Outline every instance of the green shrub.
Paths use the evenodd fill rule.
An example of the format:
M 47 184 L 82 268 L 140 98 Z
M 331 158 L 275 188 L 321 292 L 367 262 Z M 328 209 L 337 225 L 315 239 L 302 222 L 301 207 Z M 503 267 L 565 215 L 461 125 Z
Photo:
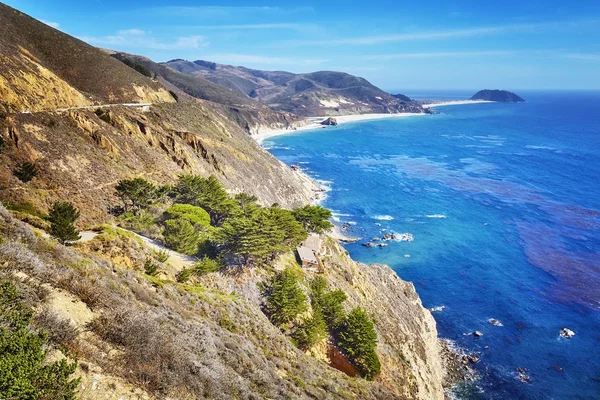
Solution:
M 149 229 L 157 226 L 157 224 L 154 217 L 145 210 L 141 210 L 136 214 L 130 211 L 126 212 L 119 217 L 124 223 L 124 227 L 133 230 L 137 232 L 143 232 Z
M 112 120 L 108 111 L 106 111 L 100 108 L 99 108 L 94 111 L 94 112 L 100 119 L 109 124 L 111 124 Z
M 205 256 L 200 260 L 195 263 L 194 267 L 194 271 L 197 275 L 201 275 L 217 271 L 223 268 L 223 264 L 217 260 L 209 258 Z
M 13 174 L 21 181 L 25 183 L 29 182 L 39 174 L 39 170 L 35 164 L 27 162 L 22 163 L 13 170 Z
M 198 247 L 201 241 L 200 235 L 189 221 L 185 219 L 171 219 L 164 222 L 165 229 L 163 235 L 166 246 L 178 252 L 188 255 L 195 255 L 198 251 Z
M 180 283 L 184 283 L 190 280 L 192 270 L 187 268 L 183 268 L 177 275 L 177 281 Z
M 163 215 L 167 219 L 171 219 L 182 218 L 187 220 L 191 223 L 198 226 L 210 226 L 210 216 L 203 208 L 189 204 L 174 204 L 166 210 Z
M 315 278 L 311 282 L 311 300 L 313 309 L 318 308 L 322 314 L 325 321 L 330 329 L 335 329 L 341 325 L 345 318 L 345 311 L 342 303 L 348 298 L 342 290 L 328 291 L 326 280 L 320 276 Z
M 201 207 L 207 211 L 210 215 L 211 225 L 216 226 L 221 225 L 224 221 L 234 210 L 236 205 L 235 201 L 231 198 L 217 179 L 212 175 L 208 178 L 204 178 L 194 175 L 183 175 L 179 177 L 177 184 L 173 188 L 172 194 L 179 203 L 190 204 Z
M 51 363 L 46 360 L 47 335 L 44 331 L 36 332 L 32 331 L 29 326 L 32 318 L 32 311 L 25 308 L 19 300 L 19 295 L 13 284 L 9 282 L 0 282 L 0 399 L 19 399 L 34 400 L 38 399 L 57 400 L 73 400 L 80 381 L 70 379 L 76 368 L 76 363 L 68 363 L 65 359 Z
M 340 327 L 338 333 L 338 345 L 349 358 L 362 377 L 369 379 L 373 379 L 380 371 L 381 365 L 375 350 L 377 339 L 377 334 L 374 328 L 374 324 L 369 318 L 365 311 L 360 308 L 354 308 L 348 315 Z
M 79 231 L 75 228 L 74 223 L 79 217 L 80 213 L 71 203 L 64 201 L 56 201 L 53 205 L 50 211 L 48 219 L 50 223 L 50 234 L 62 244 L 73 241 L 76 241 L 80 239 Z
M 153 251 L 153 255 L 155 259 L 161 263 L 165 263 L 168 261 L 169 257 L 169 253 L 164 249 L 162 249 L 158 251 Z
M 299 314 L 307 310 L 307 306 L 306 302 L 307 298 L 299 285 L 298 279 L 296 275 L 290 268 L 286 268 L 285 270 L 276 275 L 272 282 L 270 289 L 267 295 L 266 309 L 273 323 L 278 326 L 288 323 L 295 319 Z
M 158 266 L 151 258 L 147 258 L 144 265 L 144 271 L 147 275 L 151 276 L 155 276 L 158 274 L 159 270 Z

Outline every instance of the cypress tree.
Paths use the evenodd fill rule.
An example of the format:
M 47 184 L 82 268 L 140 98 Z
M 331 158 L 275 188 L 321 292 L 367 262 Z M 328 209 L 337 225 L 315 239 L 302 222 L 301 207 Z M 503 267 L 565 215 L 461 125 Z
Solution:
M 369 379 L 373 379 L 375 375 L 380 372 L 381 365 L 375 350 L 377 339 L 377 334 L 374 328 L 374 324 L 369 318 L 365 311 L 360 308 L 354 308 L 348 315 L 339 329 L 338 336 L 338 345 L 349 358 L 362 377 Z
M 142 178 L 136 178 L 129 180 L 120 180 L 115 188 L 115 196 L 119 197 L 123 203 L 125 211 L 129 211 L 130 207 L 134 213 L 136 213 L 143 209 L 148 207 L 156 201 L 158 195 L 158 191 L 155 185 L 148 181 Z
M 164 222 L 165 229 L 163 233 L 164 239 L 166 246 L 175 250 L 178 252 L 189 255 L 193 255 L 197 253 L 201 239 L 200 235 L 189 221 L 185 219 L 171 219 Z
M 298 279 L 291 269 L 287 268 L 278 274 L 274 279 L 267 297 L 266 309 L 273 323 L 278 326 L 291 322 L 294 319 L 301 313 L 307 310 L 306 297 L 298 283 Z
M 79 211 L 70 203 L 65 201 L 56 201 L 53 205 L 48 218 L 50 222 L 50 234 L 62 244 L 72 241 L 76 241 L 80 239 L 79 231 L 75 228 L 74 223 L 79 217 L 80 215 Z
M 311 232 L 321 233 L 332 228 L 333 226 L 329 221 L 332 215 L 331 211 L 320 206 L 307 205 L 307 206 L 300 208 L 296 208 L 292 212 L 297 221 L 303 225 L 306 231 Z
M 327 325 L 319 308 L 313 309 L 313 314 L 311 318 L 305 320 L 293 333 L 292 337 L 298 348 L 304 350 L 308 350 L 321 341 L 327 336 Z

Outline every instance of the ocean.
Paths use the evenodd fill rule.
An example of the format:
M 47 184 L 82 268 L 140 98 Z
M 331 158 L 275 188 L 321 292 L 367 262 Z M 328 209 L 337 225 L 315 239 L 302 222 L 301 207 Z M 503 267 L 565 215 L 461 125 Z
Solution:
M 440 337 L 452 340 L 456 345 L 481 357 L 475 367 L 481 378 L 474 385 L 458 388 L 456 395 L 466 399 L 600 399 L 600 92 L 576 92 L 517 92 L 528 101 L 522 104 L 487 103 L 439 107 L 434 115 L 357 122 L 269 138 L 263 144 L 271 153 L 288 164 L 297 164 L 329 190 L 322 205 L 333 210 L 336 224 L 347 226 L 347 234 L 365 239 L 345 246 L 353 258 L 364 263 L 386 263 L 403 279 L 413 282 L 425 306 L 434 310 Z M 361 244 L 390 232 L 413 234 L 414 241 L 389 241 L 387 247 L 364 248 Z M 406 93 L 410 96 L 458 100 L 468 98 L 466 92 Z M 576 333 L 571 339 L 559 336 L 563 327 Z M 519 375 L 529 375 L 529 381 L 519 380 Z M 484 334 L 480 338 L 471 334 L 476 330 Z M 497 318 L 501 327 L 488 322 Z

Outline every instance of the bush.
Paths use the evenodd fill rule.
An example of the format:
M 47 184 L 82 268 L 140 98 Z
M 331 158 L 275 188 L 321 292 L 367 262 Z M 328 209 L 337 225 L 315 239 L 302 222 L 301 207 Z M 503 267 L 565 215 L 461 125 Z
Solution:
M 29 182 L 39 174 L 39 170 L 35 164 L 28 162 L 24 162 L 17 167 L 13 170 L 13 174 L 21 181 L 25 183 Z
M 188 255 L 193 255 L 197 253 L 201 238 L 199 234 L 188 220 L 184 219 L 171 219 L 164 222 L 165 228 L 163 235 L 166 246 L 178 252 Z
M 303 225 L 306 231 L 311 232 L 321 233 L 332 228 L 333 226 L 329 221 L 332 215 L 331 211 L 320 206 L 307 205 L 307 206 L 300 208 L 293 209 L 293 214 L 297 221 Z
M 19 295 L 13 284 L 9 282 L 0 282 L 0 399 L 45 399 L 50 400 L 75 399 L 75 393 L 80 380 L 69 380 L 76 368 L 76 364 L 62 360 L 51 363 L 47 362 L 45 348 L 47 340 L 47 335 L 44 331 L 36 332 L 31 331 L 29 327 L 32 316 L 32 311 L 25 308 L 19 300 Z
M 369 379 L 373 379 L 380 371 L 381 365 L 375 350 L 377 339 L 377 335 L 372 321 L 370 320 L 365 311 L 360 308 L 354 308 L 348 315 L 339 329 L 338 336 L 338 345 L 349 358 L 362 377 Z
M 54 312 L 44 308 L 34 316 L 32 323 L 33 327 L 40 329 L 43 329 L 48 332 L 50 341 L 63 347 L 69 347 L 75 340 L 79 333 L 78 329 L 71 324 L 70 320 L 61 317 Z
M 94 111 L 94 112 L 100 119 L 109 124 L 111 124 L 112 120 L 108 111 L 106 111 L 100 108 L 99 108 Z
M 182 283 L 189 281 L 191 274 L 192 270 L 187 268 L 182 269 L 177 275 L 177 282 Z
M 159 269 L 157 264 L 153 262 L 152 258 L 147 258 L 144 265 L 144 271 L 147 275 L 152 276 L 156 276 L 158 273 Z
M 178 101 L 178 96 L 174 91 L 170 90 L 169 92 L 173 98 L 174 98 L 177 103 Z
M 191 223 L 198 226 L 210 226 L 210 216 L 203 208 L 191 205 L 192 204 L 174 204 L 165 211 L 163 215 L 164 215 L 166 219 L 173 219 L 180 218 L 188 220 Z
M 50 224 L 50 234 L 62 244 L 73 241 L 76 241 L 80 239 L 79 231 L 74 227 L 74 223 L 79 217 L 80 213 L 71 203 L 63 201 L 56 201 L 53 205 L 48 218 Z
M 165 263 L 167 262 L 169 258 L 169 253 L 164 249 L 162 249 L 158 251 L 153 251 L 153 255 L 155 259 L 161 263 Z
M 287 268 L 274 278 L 267 296 L 266 309 L 273 323 L 278 326 L 291 322 L 294 319 L 301 313 L 307 310 L 306 297 L 298 283 L 298 278 L 290 268 Z
M 218 261 L 205 256 L 200 260 L 195 263 L 194 268 L 194 272 L 199 275 L 207 274 L 208 273 L 215 272 L 223 268 L 223 264 Z

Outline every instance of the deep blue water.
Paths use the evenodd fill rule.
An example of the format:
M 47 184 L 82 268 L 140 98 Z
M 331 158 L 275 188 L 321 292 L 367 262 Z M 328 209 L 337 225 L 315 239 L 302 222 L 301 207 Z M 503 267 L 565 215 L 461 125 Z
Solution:
M 443 311 L 434 312 L 440 335 L 469 350 L 481 353 L 481 360 L 476 366 L 482 377 L 478 392 L 463 395 L 469 398 L 512 399 L 600 399 L 600 92 L 525 92 L 526 104 L 504 104 L 496 103 L 440 107 L 437 115 L 359 122 L 270 138 L 264 145 L 277 157 L 290 164 L 298 164 L 331 188 L 323 205 L 335 211 L 337 221 L 355 224 L 349 233 L 369 239 L 386 231 L 413 233 L 413 242 L 390 242 L 387 248 L 365 248 L 358 243 L 345 245 L 352 257 L 365 263 L 388 263 L 403 279 L 413 281 L 426 307 L 446 306 Z M 527 369 L 532 382 L 523 384 L 515 376 L 518 367 Z M 464 94 L 428 93 L 420 97 L 461 98 Z M 571 339 L 559 338 L 559 331 L 565 326 L 577 334 Z M 501 320 L 501 327 L 488 323 L 490 318 Z M 480 339 L 470 335 L 475 329 L 484 333 Z

